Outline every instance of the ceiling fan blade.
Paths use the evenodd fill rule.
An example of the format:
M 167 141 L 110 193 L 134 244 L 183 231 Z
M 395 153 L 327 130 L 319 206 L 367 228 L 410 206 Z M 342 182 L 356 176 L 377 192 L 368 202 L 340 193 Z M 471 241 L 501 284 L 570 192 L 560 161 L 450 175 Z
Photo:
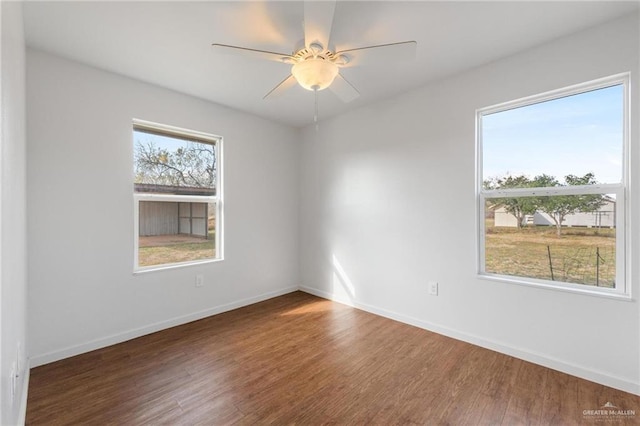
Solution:
M 333 82 L 329 87 L 330 90 L 340 98 L 343 102 L 348 103 L 360 96 L 360 94 L 356 88 L 349 82 L 339 73 L 338 74 Z
M 263 99 L 274 99 L 279 97 L 286 91 L 292 87 L 297 83 L 293 75 L 290 75 L 287 77 L 263 97 Z
M 217 50 L 224 53 L 238 54 L 243 56 L 280 62 L 289 63 L 288 61 L 293 60 L 292 55 L 267 51 L 243 47 L 214 43 L 211 45 Z
M 406 60 L 415 59 L 417 43 L 416 41 L 401 42 L 350 49 L 343 50 L 335 53 L 337 55 L 346 55 L 349 59 L 348 63 L 341 66 L 346 67 L 365 65 L 374 65 Z
M 329 1 L 304 1 L 304 25 L 305 45 L 308 49 L 312 43 L 317 43 L 321 45 L 324 50 L 328 50 L 332 25 L 336 4 L 335 0 Z

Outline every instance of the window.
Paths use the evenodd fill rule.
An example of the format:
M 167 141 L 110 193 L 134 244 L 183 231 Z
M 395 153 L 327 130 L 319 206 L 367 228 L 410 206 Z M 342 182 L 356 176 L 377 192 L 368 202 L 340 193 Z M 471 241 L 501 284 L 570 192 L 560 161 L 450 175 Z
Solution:
M 134 181 L 133 187 L 135 220 L 134 270 L 138 271 L 210 261 L 222 258 L 221 231 L 222 208 L 220 162 L 222 139 L 216 136 L 138 120 L 133 121 L 133 135 Z
M 477 112 L 479 268 L 480 275 L 488 278 L 588 293 L 629 296 L 625 277 L 626 241 L 625 232 L 626 216 L 628 77 L 624 74 L 524 99 L 482 109 Z

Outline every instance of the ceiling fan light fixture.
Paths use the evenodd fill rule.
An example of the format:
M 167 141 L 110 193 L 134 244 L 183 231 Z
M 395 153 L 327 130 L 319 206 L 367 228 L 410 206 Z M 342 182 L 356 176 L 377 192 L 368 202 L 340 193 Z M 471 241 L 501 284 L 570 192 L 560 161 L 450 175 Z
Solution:
M 333 62 L 318 58 L 310 58 L 292 65 L 291 73 L 299 84 L 304 88 L 311 91 L 322 90 L 330 86 L 334 80 L 338 73 L 338 67 Z

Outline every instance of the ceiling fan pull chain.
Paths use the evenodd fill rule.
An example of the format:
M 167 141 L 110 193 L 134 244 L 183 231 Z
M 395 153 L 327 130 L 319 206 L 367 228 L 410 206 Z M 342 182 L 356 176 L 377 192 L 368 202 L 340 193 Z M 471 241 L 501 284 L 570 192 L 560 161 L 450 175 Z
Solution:
M 314 119 L 314 123 L 316 123 L 316 132 L 318 129 L 318 92 L 317 88 L 314 88 L 315 106 Z

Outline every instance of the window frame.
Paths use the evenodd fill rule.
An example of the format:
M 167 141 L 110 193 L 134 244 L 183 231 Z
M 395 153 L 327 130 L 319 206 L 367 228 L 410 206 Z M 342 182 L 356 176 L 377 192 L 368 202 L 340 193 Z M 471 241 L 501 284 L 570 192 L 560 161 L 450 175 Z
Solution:
M 566 87 L 535 95 L 482 108 L 476 110 L 476 201 L 477 239 L 477 274 L 479 278 L 490 280 L 598 296 L 627 299 L 631 299 L 629 272 L 630 258 L 629 215 L 629 146 L 630 124 L 630 73 L 623 73 Z M 487 115 L 567 97 L 596 90 L 621 85 L 623 93 L 622 154 L 622 174 L 621 183 L 539 188 L 515 188 L 491 190 L 484 189 L 482 138 L 483 134 L 482 119 Z M 486 231 L 484 218 L 486 201 L 493 198 L 565 195 L 578 195 L 581 194 L 616 194 L 615 233 L 616 267 L 615 288 L 599 287 L 581 284 L 493 273 L 486 271 L 485 235 Z
M 223 138 L 216 135 L 148 121 L 137 119 L 132 119 L 132 134 L 136 130 L 198 143 L 207 143 L 215 146 L 216 177 L 214 187 L 216 195 L 183 195 L 137 192 L 133 191 L 134 217 L 134 256 L 133 273 L 137 273 L 171 269 L 220 261 L 224 260 L 223 237 L 223 172 L 222 168 L 223 146 Z M 139 266 L 139 223 L 140 203 L 144 201 L 207 203 L 213 203 L 215 207 L 215 238 L 214 242 L 215 256 L 211 258 L 146 266 Z M 132 184 L 135 180 L 135 176 L 132 176 Z

